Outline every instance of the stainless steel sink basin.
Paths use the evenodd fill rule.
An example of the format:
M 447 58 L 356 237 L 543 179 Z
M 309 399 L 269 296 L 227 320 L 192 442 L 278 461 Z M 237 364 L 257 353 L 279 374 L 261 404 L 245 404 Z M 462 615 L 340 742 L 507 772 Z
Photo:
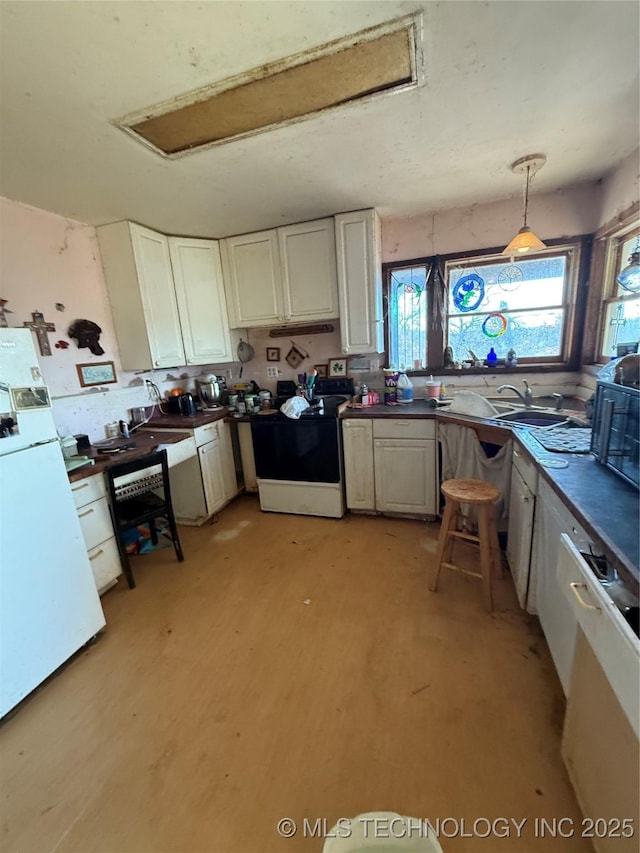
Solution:
M 509 412 L 504 414 L 499 414 L 494 417 L 497 419 L 529 426 L 540 427 L 549 426 L 567 421 L 567 415 L 562 413 L 548 412 L 523 409 L 523 410 Z

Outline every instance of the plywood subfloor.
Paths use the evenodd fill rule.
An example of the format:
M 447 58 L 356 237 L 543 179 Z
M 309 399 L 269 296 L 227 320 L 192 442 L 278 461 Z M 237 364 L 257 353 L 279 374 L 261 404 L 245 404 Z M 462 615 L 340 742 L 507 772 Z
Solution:
M 422 818 L 466 820 L 466 833 L 477 818 L 528 818 L 520 839 L 461 837 L 442 839 L 444 851 L 589 851 L 583 839 L 535 839 L 535 817 L 581 819 L 559 752 L 564 702 L 538 623 L 518 610 L 510 579 L 499 581 L 494 614 L 483 611 L 479 581 L 446 571 L 438 594 L 429 592 L 426 573 L 435 553 L 438 524 L 349 516 L 339 521 L 260 513 L 256 498 L 243 497 L 222 512 L 217 523 L 200 529 L 181 528 L 186 561 L 178 565 L 170 548 L 134 561 L 138 587 L 130 592 L 122 582 L 102 599 L 109 627 L 98 640 L 35 693 L 0 729 L 3 852 L 210 851 L 226 853 L 321 851 L 320 838 L 280 839 L 275 830 L 279 818 L 333 821 L 371 810 L 389 810 Z

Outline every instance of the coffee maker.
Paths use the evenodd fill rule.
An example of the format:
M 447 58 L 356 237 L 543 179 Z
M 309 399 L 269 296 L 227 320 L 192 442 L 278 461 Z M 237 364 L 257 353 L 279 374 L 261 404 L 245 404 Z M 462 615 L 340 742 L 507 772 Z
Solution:
M 226 390 L 226 381 L 224 377 L 212 375 L 196 377 L 195 381 L 197 391 L 201 404 L 202 410 L 208 410 L 220 408 L 222 404 L 221 399 L 223 394 Z

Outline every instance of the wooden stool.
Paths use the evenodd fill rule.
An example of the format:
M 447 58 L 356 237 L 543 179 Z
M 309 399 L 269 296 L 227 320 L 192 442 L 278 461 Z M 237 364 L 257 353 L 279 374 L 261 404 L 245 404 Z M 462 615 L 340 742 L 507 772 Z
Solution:
M 489 482 L 477 479 L 449 479 L 442 484 L 441 489 L 446 498 L 436 557 L 436 573 L 431 589 L 436 592 L 442 567 L 453 569 L 482 579 L 484 600 L 487 611 L 492 612 L 492 567 L 498 577 L 502 577 L 500 549 L 492 504 L 500 497 L 500 490 Z M 481 572 L 474 572 L 459 567 L 451 562 L 453 545 L 456 538 L 479 544 Z M 459 506 L 463 504 L 476 504 L 478 513 L 478 536 L 456 530 L 461 511 Z

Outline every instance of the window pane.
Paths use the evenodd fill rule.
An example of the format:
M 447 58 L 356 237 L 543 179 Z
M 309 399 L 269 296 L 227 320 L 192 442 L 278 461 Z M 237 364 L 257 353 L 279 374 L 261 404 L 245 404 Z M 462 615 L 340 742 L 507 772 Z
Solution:
M 392 270 L 390 278 L 389 316 L 391 345 L 390 364 L 412 370 L 418 362 L 420 366 L 426 362 L 427 333 L 426 266 Z
M 640 297 L 636 297 L 613 302 L 607 305 L 605 315 L 602 356 L 609 358 L 616 355 L 616 346 L 621 343 L 631 343 L 640 340 Z
M 513 312 L 502 311 L 506 324 L 506 330 L 497 337 L 488 337 L 483 330 L 483 323 L 488 333 L 493 334 L 500 331 L 502 327 L 500 323 L 487 320 L 487 314 L 458 314 L 449 318 L 448 346 L 452 346 L 455 360 L 461 361 L 469 357 L 467 352 L 472 349 L 479 358 L 484 359 L 492 346 L 498 358 L 506 358 L 509 349 L 513 348 L 519 358 L 551 357 L 557 356 L 561 351 L 564 311 L 560 308 L 541 311 Z
M 639 234 L 634 234 L 624 238 L 618 252 L 616 265 L 614 273 L 614 279 L 629 263 L 632 253 L 637 250 Z M 630 292 L 619 285 L 615 284 L 615 296 L 622 296 Z M 629 341 L 634 339 L 625 339 Z
M 465 314 L 465 296 L 467 305 L 475 305 L 484 289 L 484 295 L 475 310 L 489 312 L 556 306 L 563 305 L 564 283 L 567 261 L 565 255 L 525 260 L 518 259 L 517 263 L 502 262 L 485 265 L 477 264 L 464 267 L 459 266 L 448 268 L 449 298 L 449 314 Z M 476 280 L 478 276 L 483 283 Z

